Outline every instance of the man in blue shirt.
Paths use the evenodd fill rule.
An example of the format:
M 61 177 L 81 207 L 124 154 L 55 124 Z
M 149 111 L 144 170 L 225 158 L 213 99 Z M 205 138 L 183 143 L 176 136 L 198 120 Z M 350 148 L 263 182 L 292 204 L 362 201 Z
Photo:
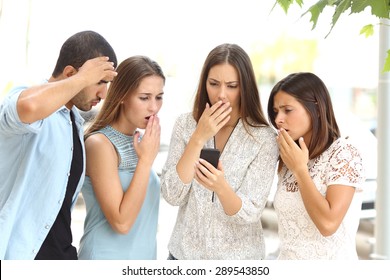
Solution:
M 17 87 L 8 93 L 0 106 L 0 255 L 0 259 L 77 259 L 77 249 L 72 245 L 71 220 L 71 213 L 84 179 L 85 171 L 85 155 L 83 137 L 83 120 L 77 109 L 88 111 L 106 97 L 107 85 L 118 74 L 114 71 L 117 64 L 115 52 L 107 41 L 98 33 L 91 31 L 83 31 L 73 35 L 63 44 L 54 70 L 49 80 L 41 85 L 29 87 Z

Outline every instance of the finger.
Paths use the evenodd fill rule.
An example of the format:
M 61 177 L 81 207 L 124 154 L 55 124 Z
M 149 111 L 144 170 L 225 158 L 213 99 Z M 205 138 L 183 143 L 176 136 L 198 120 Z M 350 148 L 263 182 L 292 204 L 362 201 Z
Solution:
M 299 144 L 302 150 L 304 151 L 308 151 L 308 149 L 304 140 L 303 137 L 300 137 L 299 140 Z
M 226 122 L 230 119 L 230 115 L 232 111 L 232 107 L 229 107 L 224 110 L 217 113 L 215 113 L 216 117 L 215 120 L 216 120 L 218 125 L 222 124 L 222 123 L 226 124 Z M 219 114 L 218 116 L 216 115 Z
M 154 116 L 150 116 L 147 123 L 145 130 L 145 134 L 150 135 L 152 133 L 152 129 L 154 124 Z
M 211 171 L 216 168 L 212 165 L 212 164 L 205 160 L 201 158 L 199 158 L 199 162 L 201 166 L 202 167 L 206 169 L 209 173 L 213 173 Z
M 217 102 L 210 107 L 212 113 L 213 113 L 218 110 L 221 106 L 222 105 L 222 101 L 219 101 Z
M 218 161 L 218 168 L 216 168 L 222 172 L 224 172 L 224 170 L 222 162 L 219 160 Z
M 194 168 L 195 174 L 194 174 L 196 179 L 200 182 L 204 182 L 204 181 L 206 178 L 205 174 L 199 169 L 202 167 L 200 163 L 199 165 L 199 162 L 196 162 L 194 166 Z
M 285 129 L 281 128 L 283 129 L 280 129 L 281 134 L 283 137 L 285 141 L 289 146 L 293 146 L 296 145 L 296 144 L 292 138 Z
M 286 150 L 288 147 L 283 137 L 284 136 L 282 136 L 278 134 L 278 136 L 276 138 L 278 146 L 280 156 L 281 156 L 283 159 L 286 153 Z
M 139 141 L 140 133 L 139 131 L 135 131 L 133 135 L 134 135 L 133 137 L 133 141 L 134 149 L 137 150 L 139 146 Z
M 278 132 L 277 141 L 280 149 L 281 148 L 286 148 L 288 145 L 285 138 L 283 132 L 282 134 L 282 130 L 279 130 Z

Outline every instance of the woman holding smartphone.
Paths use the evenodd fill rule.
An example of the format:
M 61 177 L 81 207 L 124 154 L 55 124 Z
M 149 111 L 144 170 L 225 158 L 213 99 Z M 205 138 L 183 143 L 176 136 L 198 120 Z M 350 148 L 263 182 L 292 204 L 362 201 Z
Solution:
M 269 125 L 263 113 L 255 77 L 250 58 L 242 48 L 235 44 L 223 44 L 214 48 L 207 57 L 202 70 L 192 112 L 179 116 L 173 130 L 168 157 L 162 172 L 161 183 L 163 197 L 170 204 L 179 207 L 176 223 L 168 246 L 170 259 L 263 259 L 265 255 L 263 232 L 260 218 L 268 197 L 273 180 L 278 156 L 278 151 L 275 139 L 276 133 Z M 217 148 L 221 153 L 217 168 L 199 157 L 203 148 Z

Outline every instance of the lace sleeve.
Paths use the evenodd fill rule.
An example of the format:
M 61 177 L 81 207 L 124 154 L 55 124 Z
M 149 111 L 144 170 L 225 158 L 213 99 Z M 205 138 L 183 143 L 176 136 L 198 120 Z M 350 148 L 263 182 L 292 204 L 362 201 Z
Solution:
M 329 171 L 327 175 L 327 186 L 337 184 L 352 186 L 358 188 L 360 188 L 365 179 L 363 161 L 359 151 L 356 147 L 349 143 L 340 141 L 340 145 L 332 149 L 329 160 Z

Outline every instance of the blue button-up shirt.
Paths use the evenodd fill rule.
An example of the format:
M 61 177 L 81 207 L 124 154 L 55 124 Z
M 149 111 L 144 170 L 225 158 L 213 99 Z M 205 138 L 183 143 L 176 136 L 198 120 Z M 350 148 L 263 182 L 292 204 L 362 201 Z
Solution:
M 62 205 L 70 172 L 73 151 L 72 128 L 70 117 L 70 111 L 64 106 L 45 119 L 29 124 L 22 123 L 17 113 L 16 103 L 20 94 L 26 87 L 19 87 L 12 90 L 5 98 L 0 107 L 0 259 L 34 259 L 57 216 Z M 76 108 L 73 109 L 79 136 L 83 149 L 84 166 L 82 175 L 73 198 L 73 207 L 84 180 L 85 170 L 85 151 L 83 143 L 83 120 Z

